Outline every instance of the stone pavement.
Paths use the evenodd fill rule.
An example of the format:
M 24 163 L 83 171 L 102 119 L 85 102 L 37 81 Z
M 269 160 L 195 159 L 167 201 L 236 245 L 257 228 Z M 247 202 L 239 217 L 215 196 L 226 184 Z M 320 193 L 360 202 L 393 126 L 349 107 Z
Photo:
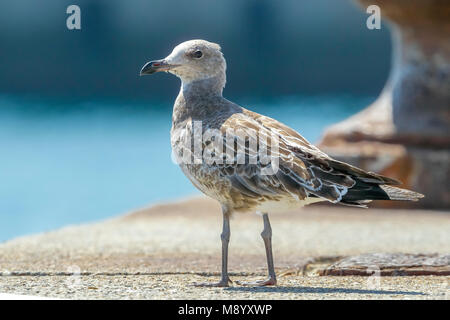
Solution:
M 215 280 L 220 273 L 220 244 L 221 218 L 219 206 L 213 201 L 203 198 L 153 206 L 105 221 L 77 226 L 69 226 L 55 231 L 13 239 L 0 245 L 0 293 L 33 295 L 59 298 L 122 299 L 240 299 L 386 299 L 449 299 L 450 271 L 450 212 L 415 210 L 359 209 L 336 206 L 315 205 L 289 213 L 272 215 L 273 243 L 276 269 L 279 276 L 279 286 L 275 288 L 256 288 L 234 285 L 229 288 L 198 288 L 191 286 L 192 282 Z M 231 222 L 230 269 L 233 280 L 258 279 L 265 276 L 264 246 L 259 234 L 263 227 L 259 215 L 235 215 Z

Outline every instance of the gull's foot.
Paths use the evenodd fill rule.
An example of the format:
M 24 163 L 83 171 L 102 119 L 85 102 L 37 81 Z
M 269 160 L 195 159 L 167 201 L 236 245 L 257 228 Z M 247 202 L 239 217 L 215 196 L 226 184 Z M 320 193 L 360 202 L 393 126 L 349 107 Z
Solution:
M 260 280 L 252 282 L 241 282 L 239 281 L 236 283 L 242 285 L 247 286 L 274 286 L 278 283 L 277 282 L 276 278 L 271 278 L 271 277 L 265 280 Z
M 194 283 L 193 286 L 200 287 L 229 287 L 229 284 L 233 282 L 229 279 L 222 279 L 221 281 L 217 282 L 208 282 Z

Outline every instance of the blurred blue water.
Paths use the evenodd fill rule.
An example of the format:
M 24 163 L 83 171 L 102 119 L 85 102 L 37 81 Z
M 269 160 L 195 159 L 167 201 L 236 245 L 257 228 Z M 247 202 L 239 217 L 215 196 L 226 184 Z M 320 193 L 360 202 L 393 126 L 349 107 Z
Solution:
M 42 100 L 36 101 L 0 96 L 0 242 L 24 234 L 49 230 L 65 225 L 96 220 L 112 216 L 153 203 L 184 197 L 198 193 L 183 175 L 179 168 L 172 163 L 170 147 L 171 108 L 169 104 L 153 105 L 143 102 L 128 103 L 110 102 L 68 103 Z M 260 102 L 250 99 L 238 102 L 254 111 L 274 117 L 299 131 L 312 142 L 317 141 L 324 127 L 341 120 L 358 111 L 371 102 L 372 97 L 335 97 L 326 96 L 288 98 L 271 101 Z

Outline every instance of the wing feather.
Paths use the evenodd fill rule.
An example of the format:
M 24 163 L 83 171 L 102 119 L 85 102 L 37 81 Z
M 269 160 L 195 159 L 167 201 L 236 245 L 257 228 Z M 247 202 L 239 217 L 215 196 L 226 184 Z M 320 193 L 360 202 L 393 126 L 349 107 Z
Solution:
M 238 129 L 246 133 L 253 131 L 260 137 L 264 137 L 267 142 L 264 146 L 269 151 L 274 153 L 270 146 L 272 135 L 278 135 L 278 151 L 274 156 L 279 156 L 279 170 L 273 175 L 264 176 L 260 174 L 262 166 L 260 163 L 235 165 L 234 169 L 225 169 L 222 173 L 231 179 L 233 186 L 253 196 L 271 196 L 283 193 L 302 199 L 309 196 L 322 198 L 332 202 L 340 202 L 350 189 L 355 187 L 362 188 L 355 194 L 362 193 L 365 187 L 372 188 L 372 184 L 378 185 L 380 184 L 395 185 L 400 183 L 396 180 L 363 170 L 331 158 L 309 142 L 293 129 L 273 119 L 244 109 L 244 112 L 235 114 L 225 121 L 221 127 L 222 133 L 231 128 L 234 132 Z M 346 204 L 364 206 L 366 202 L 351 198 Z M 239 145 L 248 153 L 248 146 Z M 234 146 L 244 143 L 241 141 L 237 141 Z M 249 159 L 249 154 L 245 154 L 246 158 Z

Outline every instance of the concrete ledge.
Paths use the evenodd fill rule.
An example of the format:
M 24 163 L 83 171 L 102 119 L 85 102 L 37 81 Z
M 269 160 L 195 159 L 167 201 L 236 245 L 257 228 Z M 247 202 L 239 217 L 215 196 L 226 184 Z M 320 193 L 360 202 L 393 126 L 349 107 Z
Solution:
M 200 298 L 204 292 L 217 293 L 216 297 L 247 298 L 291 298 L 300 292 L 309 295 L 307 288 L 297 289 L 309 283 L 334 283 L 330 290 L 324 290 L 326 297 L 342 297 L 342 293 L 332 288 L 347 288 L 353 293 L 343 295 L 355 297 L 368 294 L 372 298 L 381 298 L 375 293 L 359 293 L 350 290 L 356 279 L 328 280 L 324 277 L 316 278 L 318 271 L 336 263 L 340 257 L 349 257 L 369 253 L 446 254 L 450 252 L 450 216 L 448 212 L 403 210 L 357 209 L 335 206 L 312 206 L 293 212 L 271 216 L 276 270 L 280 276 L 280 286 L 285 287 L 285 291 L 279 291 L 274 295 L 259 288 L 235 289 L 193 289 L 189 284 L 202 278 L 216 277 L 220 270 L 220 242 L 221 218 L 219 206 L 213 201 L 203 198 L 197 198 L 170 204 L 157 205 L 102 222 L 67 227 L 54 231 L 14 239 L 0 244 L 0 292 L 15 294 L 40 295 L 62 298 L 182 298 Z M 262 228 L 261 218 L 256 215 L 236 215 L 231 222 L 230 269 L 234 279 L 265 276 L 266 268 L 263 243 L 259 235 Z M 446 281 L 418 277 L 423 294 L 432 294 L 426 288 L 430 283 Z M 172 287 L 178 288 L 176 294 L 152 295 L 157 290 Z M 75 289 L 66 282 L 82 278 L 83 285 Z M 400 281 L 399 288 L 406 288 L 406 282 L 414 281 L 415 277 L 403 280 L 393 279 L 388 281 Z M 320 290 L 312 290 L 310 297 L 320 297 Z M 130 285 L 139 287 L 135 293 L 127 291 Z M 153 291 L 145 291 L 151 287 Z

